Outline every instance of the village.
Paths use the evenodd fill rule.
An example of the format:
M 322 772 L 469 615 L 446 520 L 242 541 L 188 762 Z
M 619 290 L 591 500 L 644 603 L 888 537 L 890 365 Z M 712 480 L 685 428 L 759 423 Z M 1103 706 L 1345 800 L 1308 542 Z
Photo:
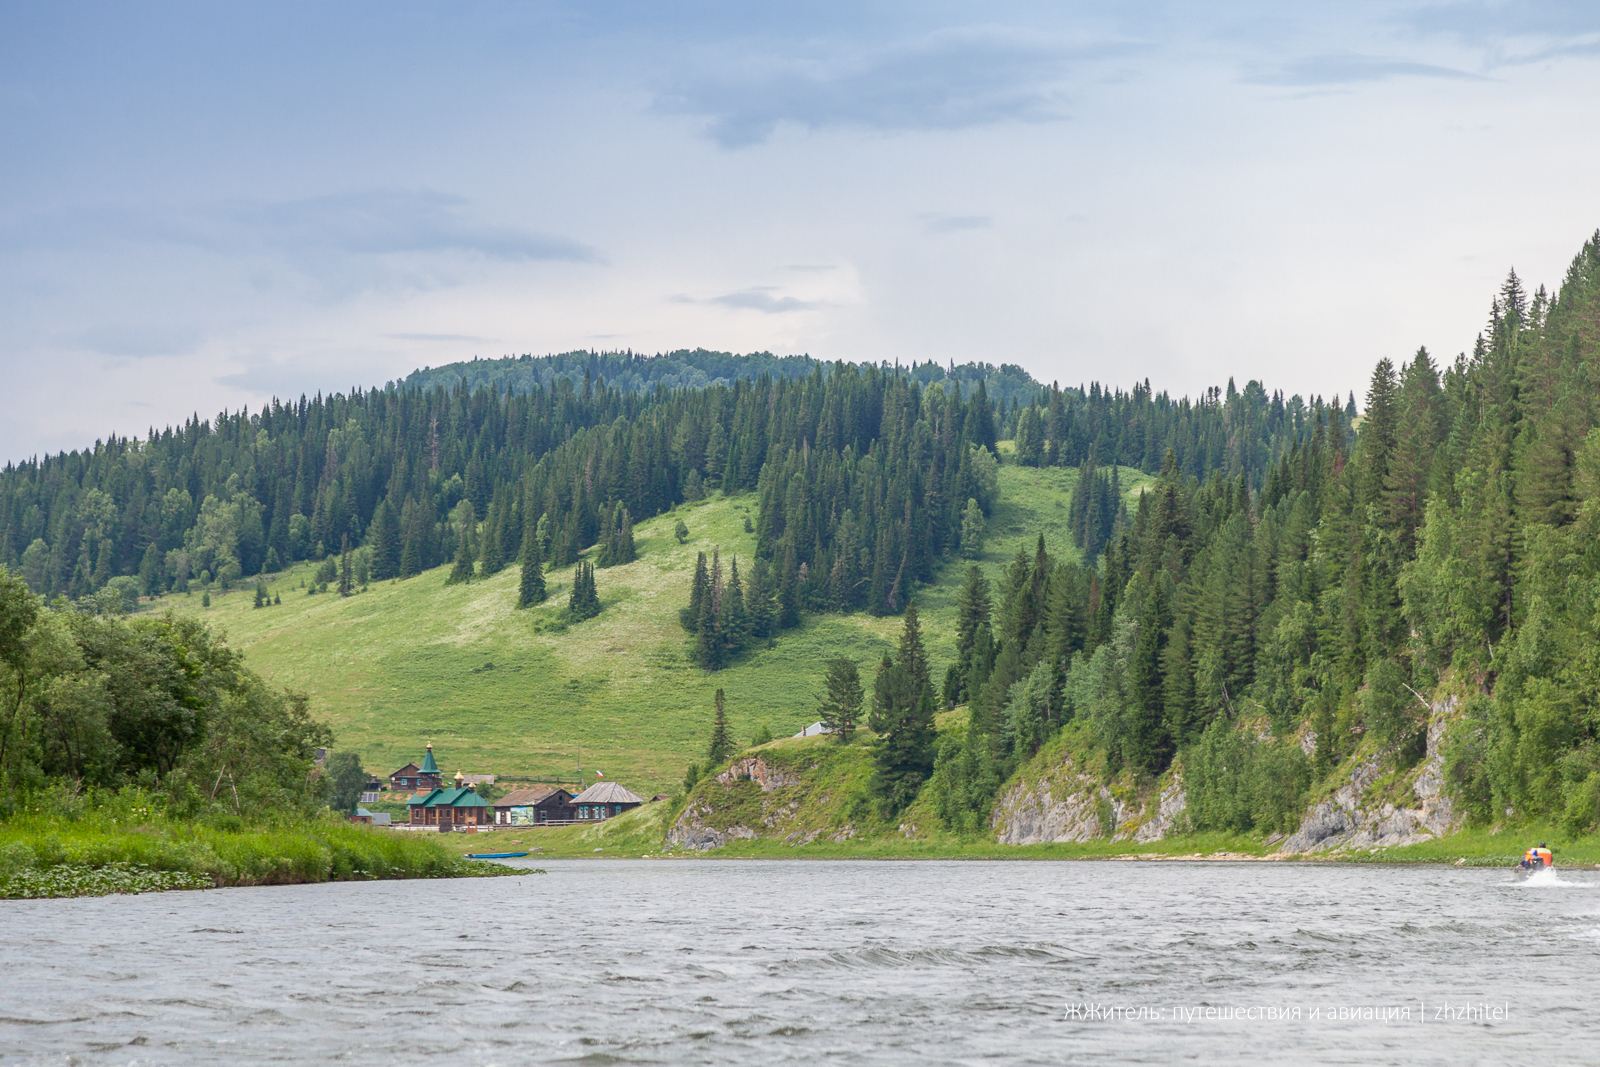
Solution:
M 447 780 L 429 742 L 419 763 L 410 761 L 383 780 L 371 778 L 361 795 L 360 804 L 350 816 L 351 821 L 403 830 L 482 832 L 498 829 L 583 824 L 611 818 L 648 802 L 617 782 L 601 780 L 575 793 L 562 784 L 539 783 L 500 794 L 494 774 L 467 774 L 460 771 Z M 396 821 L 394 811 L 371 810 L 368 806 L 393 808 L 404 804 L 404 821 Z

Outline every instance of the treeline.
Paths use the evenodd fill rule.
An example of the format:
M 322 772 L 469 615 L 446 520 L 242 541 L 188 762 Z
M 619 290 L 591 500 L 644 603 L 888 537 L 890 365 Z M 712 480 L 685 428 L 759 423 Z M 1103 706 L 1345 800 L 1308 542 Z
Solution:
M 1285 398 L 1280 390 L 1270 394 L 1255 380 L 1239 391 L 1230 377 L 1226 389 L 1212 387 L 1196 401 L 1153 392 L 1148 380 L 1126 393 L 1092 384 L 1088 389 L 1045 388 L 1008 416 L 1005 430 L 1015 439 L 1017 462 L 1025 466 L 1127 466 L 1154 474 L 1171 454 L 1180 473 L 1203 481 L 1218 470 L 1231 477 L 1242 475 L 1253 489 L 1260 488 L 1273 464 L 1312 433 L 1320 414 L 1339 407 L 1337 393 L 1327 403 L 1319 396 Z M 1347 428 L 1357 413 L 1353 393 L 1342 410 Z
M 537 386 L 549 390 L 564 379 L 579 387 L 584 380 L 601 381 L 625 393 L 647 394 L 658 390 L 697 389 L 763 379 L 800 381 L 816 372 L 831 374 L 835 364 L 806 356 L 777 356 L 764 352 L 743 355 L 694 349 L 647 356 L 641 353 L 577 351 L 536 357 L 529 354 L 492 359 L 475 359 L 417 371 L 392 386 L 426 392 L 437 387 L 449 389 L 464 386 L 469 393 L 488 387 L 504 392 L 526 392 Z M 1023 368 L 1013 364 L 968 363 L 943 365 L 930 361 L 894 368 L 924 387 L 936 383 L 971 394 L 981 382 L 992 401 L 1006 411 L 1028 402 L 1041 387 Z
M 915 365 L 905 368 L 807 362 L 804 377 L 785 356 L 781 374 L 694 389 L 665 387 L 670 365 L 649 391 L 619 386 L 595 370 L 658 372 L 649 359 L 587 356 L 507 363 L 551 372 L 549 383 L 494 381 L 484 388 L 406 386 L 280 402 L 131 438 L 111 438 L 90 449 L 7 466 L 0 473 L 0 558 L 42 595 L 82 598 L 118 581 L 124 597 L 230 584 L 307 559 L 321 560 L 353 548 L 356 568 L 374 580 L 400 579 L 455 560 L 454 581 L 487 575 L 537 554 L 541 566 L 564 567 L 599 542 L 601 567 L 633 558 L 632 523 L 713 491 L 759 491 L 757 562 L 788 620 L 806 608 L 898 612 L 943 557 L 980 552 L 986 514 L 993 505 L 998 436 L 1022 408 L 990 400 L 987 381 L 1002 380 L 1019 395 L 1039 396 L 1037 385 L 1016 367 Z M 1185 427 L 1211 419 L 1221 427 L 1250 410 L 1258 385 L 1232 399 L 1194 408 Z M 764 366 L 691 352 L 672 357 L 717 371 Z M 1086 410 L 1121 412 L 1128 404 L 1094 386 Z M 1109 535 L 1100 512 L 1079 531 L 1093 541 Z
M 943 737 L 935 777 L 939 810 L 954 827 L 983 827 L 998 784 L 1066 721 L 1082 722 L 1116 768 L 1157 776 L 1181 754 L 1193 822 L 1202 829 L 1288 828 L 1303 810 L 1304 790 L 1360 750 L 1403 770 L 1426 751 L 1430 693 L 1443 681 L 1465 703 L 1446 740 L 1449 787 L 1476 819 L 1549 816 L 1580 832 L 1600 821 L 1600 749 L 1596 748 L 1600 590 L 1600 447 L 1594 383 L 1600 352 L 1599 234 L 1577 256 L 1558 294 L 1528 293 L 1513 273 L 1493 301 L 1488 326 L 1473 350 L 1442 371 L 1424 349 L 1400 367 L 1382 360 L 1372 374 L 1358 440 L 1348 445 L 1347 408 L 1312 404 L 1286 450 L 1253 477 L 1246 463 L 1216 466 L 1203 481 L 1187 473 L 1175 447 L 1167 450 L 1159 476 L 1094 569 L 1036 554 L 1018 556 L 994 591 L 974 568 L 960 594 L 959 657 L 944 681 L 946 703 L 970 702 L 970 725 Z
M 85 451 L 9 466 L 0 475 L 0 562 L 11 563 L 40 595 L 82 598 L 127 575 L 146 596 L 242 578 L 343 551 L 347 538 L 374 579 L 402 578 L 456 559 L 459 581 L 495 572 L 534 553 L 551 567 L 565 566 L 598 542 L 602 568 L 634 558 L 633 522 L 714 491 L 762 490 L 762 558 L 797 585 L 798 603 L 899 610 L 909 582 L 926 578 L 937 555 L 959 540 L 961 509 L 974 498 L 986 508 L 993 495 L 995 416 L 981 382 L 970 399 L 938 386 L 925 391 L 902 371 L 840 365 L 799 380 L 777 379 L 637 396 L 590 379 L 577 388 L 565 379 L 521 393 L 458 389 L 373 391 L 279 403 L 134 439 L 116 438 Z

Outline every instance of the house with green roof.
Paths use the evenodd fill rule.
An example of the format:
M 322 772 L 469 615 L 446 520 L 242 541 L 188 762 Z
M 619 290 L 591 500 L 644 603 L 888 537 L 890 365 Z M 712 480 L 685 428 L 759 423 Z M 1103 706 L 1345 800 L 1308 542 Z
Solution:
M 458 772 L 455 786 L 451 788 L 435 788 L 424 794 L 414 796 L 408 803 L 408 821 L 411 826 L 437 827 L 446 830 L 458 827 L 477 827 L 490 825 L 493 821 L 493 807 L 470 786 L 462 784 L 463 776 Z

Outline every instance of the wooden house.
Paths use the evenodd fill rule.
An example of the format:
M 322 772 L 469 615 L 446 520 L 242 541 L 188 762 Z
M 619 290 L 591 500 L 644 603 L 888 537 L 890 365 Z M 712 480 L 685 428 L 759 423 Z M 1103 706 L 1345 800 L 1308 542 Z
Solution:
M 574 820 L 573 795 L 563 788 L 543 786 L 516 790 L 493 802 L 495 825 L 518 826 L 565 822 Z
M 408 802 L 408 818 L 411 825 L 452 829 L 458 827 L 486 827 L 492 823 L 494 809 L 470 787 L 459 784 L 451 788 L 436 788 L 423 795 L 415 796 Z
M 571 801 L 576 813 L 575 818 L 579 820 L 603 820 L 640 806 L 645 800 L 617 783 L 608 781 L 598 783 L 586 789 Z
M 425 754 L 421 764 L 410 763 L 392 773 L 389 777 L 391 788 L 398 792 L 421 793 L 442 788 L 444 784 L 443 777 L 435 761 L 430 742 L 426 747 Z

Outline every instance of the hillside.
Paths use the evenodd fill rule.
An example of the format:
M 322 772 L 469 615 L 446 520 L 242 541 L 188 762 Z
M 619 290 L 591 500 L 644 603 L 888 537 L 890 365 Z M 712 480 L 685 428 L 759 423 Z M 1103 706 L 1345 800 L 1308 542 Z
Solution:
M 514 611 L 517 568 L 470 585 L 445 587 L 445 566 L 403 581 L 378 582 L 354 598 L 304 594 L 309 564 L 284 571 L 269 586 L 283 604 L 254 610 L 249 588 L 219 597 L 205 610 L 198 595 L 167 597 L 153 607 L 203 613 L 246 653 L 248 665 L 273 684 L 308 692 L 315 713 L 334 725 L 338 747 L 358 750 L 370 771 L 385 773 L 415 756 L 431 740 L 446 769 L 517 775 L 574 775 L 580 755 L 586 776 L 598 769 L 644 795 L 673 789 L 688 762 L 700 756 L 710 727 L 713 692 L 724 687 L 735 736 L 746 741 L 763 725 L 780 738 L 813 721 L 823 659 L 843 653 L 853 655 L 866 671 L 890 648 L 901 621 L 864 614 L 809 614 L 801 626 L 714 674 L 692 666 L 676 613 L 685 604 L 696 553 L 717 547 L 748 561 L 755 537 L 742 529 L 746 515 L 754 517 L 755 493 L 690 503 L 636 526 L 637 562 L 596 572 L 604 611 L 599 617 L 559 632 L 551 626 L 570 589 L 573 566 L 551 571 L 547 604 L 527 611 Z M 1051 552 L 1062 559 L 1076 556 L 1065 527 L 1075 469 L 1006 466 L 1000 469 L 1000 493 L 981 564 L 991 578 L 1042 531 Z M 931 656 L 940 669 L 954 654 L 953 598 L 963 564 L 945 565 L 936 583 L 917 592 Z M 1120 473 L 1130 501 L 1149 477 L 1125 467 Z M 671 534 L 680 516 L 692 534 L 683 546 Z

